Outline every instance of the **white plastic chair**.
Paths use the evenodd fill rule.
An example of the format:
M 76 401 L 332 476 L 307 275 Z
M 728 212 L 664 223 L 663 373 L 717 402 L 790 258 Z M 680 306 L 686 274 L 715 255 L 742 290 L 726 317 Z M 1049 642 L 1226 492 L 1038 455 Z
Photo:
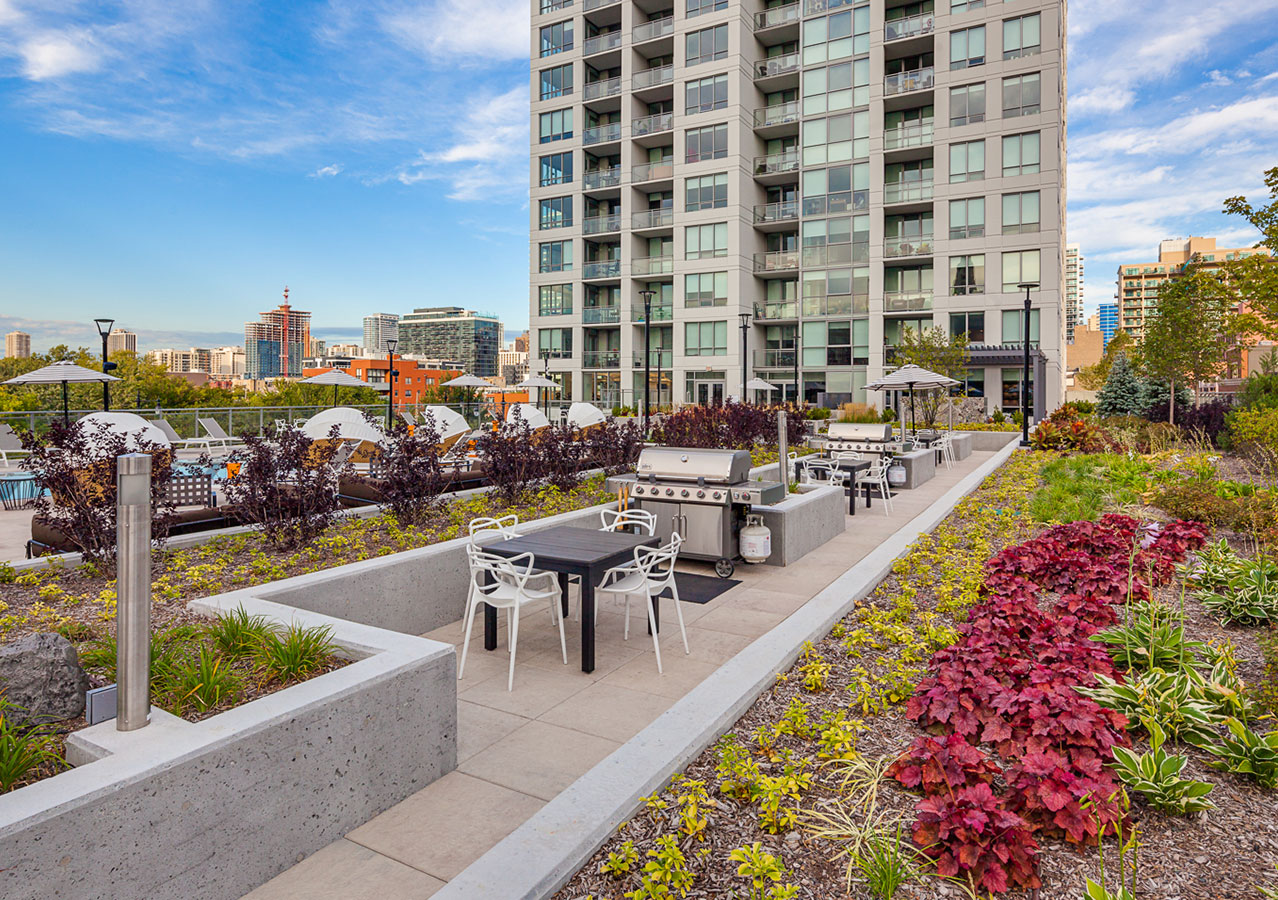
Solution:
M 656 599 L 666 588 L 670 588 L 686 654 L 690 654 L 675 577 L 675 566 L 682 539 L 678 534 L 673 534 L 670 543 L 660 548 L 636 548 L 633 563 L 607 570 L 596 592 L 620 595 L 626 598 L 624 639 L 628 640 L 632 597 L 643 597 L 646 605 L 659 674 L 663 672 L 655 608 Z
M 475 616 L 481 602 L 507 611 L 509 667 L 508 678 L 508 692 L 513 690 L 513 680 L 521 609 L 528 604 L 545 603 L 549 604 L 552 621 L 558 628 L 564 665 L 568 662 L 558 586 L 539 588 L 534 583 L 539 576 L 534 567 L 535 557 L 529 552 L 509 559 L 485 552 L 471 543 L 466 548 L 470 570 L 470 587 L 466 615 L 466 624 L 462 654 L 458 670 L 458 680 L 462 679 Z
M 469 541 L 472 546 L 479 547 L 498 540 L 504 540 L 521 537 L 520 533 L 515 530 L 520 523 L 517 514 L 509 514 L 500 518 L 488 517 L 481 517 L 471 520 L 468 524 Z
M 954 464 L 954 453 L 951 434 L 945 433 L 933 441 L 931 445 L 932 449 L 941 453 L 943 461 L 947 469 L 952 468 Z
M 881 459 L 877 461 L 872 461 L 870 467 L 861 474 L 857 479 L 853 489 L 855 490 L 867 484 L 876 489 L 883 501 L 882 508 L 885 516 L 893 511 L 891 492 L 887 473 L 892 461 L 885 459 Z
M 656 533 L 657 516 L 649 511 L 638 509 L 617 510 L 605 509 L 600 511 L 600 516 L 602 524 L 601 531 L 625 531 L 632 526 L 645 534 L 652 536 Z
M 810 484 L 822 484 L 841 485 L 845 484 L 845 474 L 829 462 L 822 460 L 812 460 L 806 462 L 803 467 L 804 482 Z

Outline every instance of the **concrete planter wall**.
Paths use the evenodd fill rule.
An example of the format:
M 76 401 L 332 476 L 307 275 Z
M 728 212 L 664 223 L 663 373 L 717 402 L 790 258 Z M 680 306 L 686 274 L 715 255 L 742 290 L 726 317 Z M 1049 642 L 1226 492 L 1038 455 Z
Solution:
M 1020 432 L 971 431 L 965 433 L 971 436 L 971 446 L 973 451 L 994 452 L 1002 449 L 1009 444 L 1020 440 Z
M 777 504 L 752 508 L 752 512 L 762 515 L 765 524 L 771 531 L 771 554 L 765 564 L 775 566 L 791 565 L 844 531 L 847 506 L 846 495 L 841 487 L 824 485 L 801 485 L 798 493 L 789 494 L 785 500 Z

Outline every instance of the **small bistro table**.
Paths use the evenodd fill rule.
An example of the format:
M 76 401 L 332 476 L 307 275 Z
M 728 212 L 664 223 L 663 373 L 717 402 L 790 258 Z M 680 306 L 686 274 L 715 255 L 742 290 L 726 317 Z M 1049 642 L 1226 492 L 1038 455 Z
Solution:
M 536 570 L 558 572 L 564 616 L 568 611 L 568 586 L 571 575 L 581 578 L 581 670 L 588 673 L 595 669 L 595 587 L 607 570 L 631 561 L 637 547 L 657 547 L 661 543 L 657 537 L 568 526 L 557 526 L 520 537 L 484 545 L 484 551 L 509 558 L 532 552 Z M 497 609 L 485 603 L 484 645 L 486 650 L 495 650 L 497 645 Z M 659 600 L 654 605 L 654 618 L 659 628 Z

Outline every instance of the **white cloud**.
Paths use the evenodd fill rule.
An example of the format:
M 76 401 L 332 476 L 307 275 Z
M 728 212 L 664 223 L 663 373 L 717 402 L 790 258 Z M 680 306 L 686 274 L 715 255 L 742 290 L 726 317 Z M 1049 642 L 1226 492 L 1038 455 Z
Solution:
M 25 77 L 37 81 L 59 78 L 71 74 L 96 71 L 101 62 L 101 53 L 84 33 L 55 33 L 41 34 L 23 43 L 19 51 L 23 60 L 23 73 Z
M 476 57 L 489 60 L 526 58 L 529 51 L 529 33 L 530 11 L 529 0 L 488 0 L 479 10 L 471 0 L 435 0 L 427 3 L 415 3 L 386 12 L 381 18 L 382 28 L 398 42 L 433 59 L 446 59 L 452 57 Z
M 311 173 L 308 177 L 317 179 L 333 177 L 339 174 L 343 171 L 343 166 L 339 164 L 331 164 L 322 167 Z

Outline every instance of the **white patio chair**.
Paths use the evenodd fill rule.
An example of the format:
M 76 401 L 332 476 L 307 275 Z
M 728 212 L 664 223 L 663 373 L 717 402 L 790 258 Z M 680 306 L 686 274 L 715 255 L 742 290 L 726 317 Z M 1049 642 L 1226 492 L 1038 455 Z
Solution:
M 876 489 L 883 501 L 881 505 L 885 516 L 893 511 L 892 496 L 887 473 L 892 461 L 886 459 L 881 459 L 876 461 L 872 461 L 870 467 L 859 476 L 853 486 L 854 491 L 867 485 Z
M 0 459 L 7 468 L 10 464 L 9 455 L 24 457 L 28 455 L 28 451 L 24 450 L 20 439 L 8 424 L 0 424 Z
M 660 548 L 636 548 L 633 564 L 612 568 L 606 572 L 596 593 L 607 593 L 624 596 L 626 601 L 624 639 L 628 640 L 632 597 L 643 597 L 646 605 L 659 674 L 663 672 L 655 609 L 656 598 L 668 587 L 671 591 L 675 610 L 686 655 L 690 653 L 675 577 L 675 566 L 682 539 L 678 534 L 673 534 L 670 543 Z
M 942 453 L 942 459 L 947 469 L 953 468 L 954 462 L 954 454 L 952 440 L 952 436 L 946 433 L 932 441 L 931 446 L 932 450 Z
M 188 449 L 194 447 L 202 448 L 207 451 L 211 449 L 211 441 L 206 438 L 192 438 L 188 439 L 180 437 L 176 431 L 166 419 L 161 418 L 148 420 L 160 430 L 169 441 L 171 446 L 175 449 Z
M 462 654 L 458 670 L 458 680 L 462 679 L 475 616 L 480 604 L 484 603 L 507 611 L 509 667 L 508 674 L 508 692 L 513 690 L 513 680 L 521 610 L 526 605 L 545 603 L 550 607 L 551 620 L 558 626 L 563 662 L 567 665 L 566 643 L 558 587 L 542 588 L 536 586 L 535 557 L 529 552 L 509 559 L 485 552 L 469 543 L 466 548 L 470 571 L 470 583 Z
M 499 518 L 482 517 L 471 520 L 468 525 L 469 542 L 470 546 L 480 549 L 494 542 L 507 540 L 524 536 L 517 529 L 519 522 L 518 516 L 512 513 Z M 541 570 L 533 574 L 536 579 L 545 579 L 558 585 L 556 573 Z
M 200 417 L 197 421 L 212 442 L 219 445 L 221 449 L 229 450 L 234 446 L 238 445 L 238 440 L 228 435 L 217 420 L 212 418 Z
M 823 460 L 808 460 L 803 467 L 804 483 L 816 484 L 846 485 L 846 474 L 839 470 L 830 462 Z
M 617 510 L 605 509 L 600 511 L 600 516 L 602 524 L 601 531 L 627 531 L 631 526 L 650 536 L 655 535 L 657 519 L 656 515 L 649 511 L 638 509 Z

